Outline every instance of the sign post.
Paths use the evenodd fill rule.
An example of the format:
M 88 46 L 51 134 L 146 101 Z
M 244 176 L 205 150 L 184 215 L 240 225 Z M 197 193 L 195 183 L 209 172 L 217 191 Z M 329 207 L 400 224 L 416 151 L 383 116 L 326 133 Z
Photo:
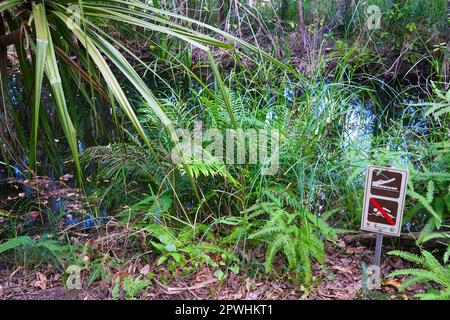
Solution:
M 372 264 L 379 266 L 381 258 L 382 244 L 383 238 L 383 234 L 378 232 L 377 234 L 376 232 L 376 243 L 375 252 Z
M 399 236 L 401 231 L 404 203 L 406 192 L 406 186 L 409 173 L 407 169 L 400 169 L 389 167 L 385 167 L 369 166 L 367 171 L 361 228 L 363 230 L 377 233 L 374 259 L 373 264 L 379 266 L 381 254 L 383 235 Z

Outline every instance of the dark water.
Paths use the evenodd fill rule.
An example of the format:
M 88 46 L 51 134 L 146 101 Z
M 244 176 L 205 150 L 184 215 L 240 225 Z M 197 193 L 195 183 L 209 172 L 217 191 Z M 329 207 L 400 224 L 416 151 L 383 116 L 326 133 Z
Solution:
M 380 91 L 378 104 L 370 99 L 354 96 L 347 102 L 342 131 L 341 147 L 345 156 L 352 159 L 363 162 L 376 157 L 373 150 L 380 144 L 389 151 L 398 152 L 397 164 L 404 165 L 415 160 L 409 151 L 412 146 L 419 146 L 421 142 L 415 137 L 428 135 L 430 128 L 430 118 L 424 117 L 424 108 L 410 105 L 421 101 L 418 95 L 412 94 L 393 99 Z M 85 98 L 76 88 L 72 88 L 74 94 L 72 98 L 73 104 L 68 100 L 69 112 L 77 132 L 78 142 L 78 149 L 80 153 L 91 146 L 104 145 L 124 138 L 114 119 L 114 111 L 111 106 L 97 97 L 93 98 L 91 103 L 87 102 Z M 50 92 L 44 87 L 42 108 L 47 116 L 52 137 L 45 136 L 42 126 L 39 134 L 40 140 L 38 147 L 39 175 L 44 175 L 56 179 L 69 172 L 75 172 L 69 160 L 71 155 L 57 117 L 57 112 Z M 9 89 L 12 107 L 22 123 L 30 123 L 29 109 L 20 79 L 16 74 L 10 77 Z M 4 161 L 0 158 L 0 196 L 4 196 L 13 191 L 2 180 L 9 175 L 18 178 L 27 177 L 26 168 L 21 167 L 18 163 L 11 162 L 9 167 L 5 166 Z M 298 88 L 286 86 L 283 93 L 287 107 L 293 107 L 294 97 L 297 93 Z M 331 101 L 326 101 L 328 95 L 323 94 L 316 112 L 324 112 Z M 173 92 L 157 92 L 158 98 L 166 98 L 175 103 L 177 99 Z M 412 221 L 406 227 L 408 231 L 414 229 L 419 223 Z M 129 98 L 134 96 L 131 89 L 124 87 L 125 92 Z M 137 107 L 142 102 L 137 98 L 129 100 Z M 22 162 L 28 163 L 28 154 L 22 154 Z M 393 123 L 401 126 L 396 130 L 390 131 Z M 31 128 L 22 128 L 25 135 L 29 132 Z M 364 176 L 357 178 L 362 187 Z M 132 128 L 125 123 L 129 131 L 133 132 Z M 421 166 L 419 161 L 416 166 Z M 379 105 L 385 106 L 380 109 Z M 29 193 L 29 189 L 24 192 Z
M 96 96 L 89 104 L 80 92 L 73 88 L 73 96 L 67 100 L 67 106 L 73 123 L 77 132 L 78 144 L 78 149 L 80 153 L 90 146 L 106 144 L 115 139 L 117 135 L 115 123 L 112 118 L 112 108 Z M 46 86 L 43 87 L 41 108 L 45 113 L 48 121 L 50 136 L 46 135 L 41 122 L 38 135 L 37 161 L 39 162 L 38 175 L 42 175 L 57 178 L 73 169 L 69 161 L 71 154 L 67 144 L 63 130 L 59 124 L 58 113 L 50 91 Z M 12 110 L 21 124 L 28 124 L 28 127 L 22 127 L 21 130 L 28 144 L 29 138 L 28 134 L 31 129 L 31 113 L 21 80 L 18 75 L 12 75 L 9 80 L 8 87 Z M 10 160 L 8 167 L 0 157 L 0 180 L 8 176 L 18 178 L 27 177 L 27 168 L 21 164 L 28 165 L 30 161 L 26 150 L 21 156 L 21 161 Z M 73 104 L 68 101 L 72 100 Z
M 400 163 L 405 164 L 409 161 L 407 152 L 411 144 L 416 145 L 420 143 L 418 139 L 414 139 L 414 135 L 425 136 L 430 129 L 430 122 L 423 114 L 422 108 L 408 105 L 421 101 L 416 94 L 393 100 L 380 90 L 379 96 L 386 110 L 381 110 L 372 100 L 368 99 L 363 100 L 355 95 L 348 103 L 343 131 L 343 139 L 340 146 L 350 155 L 356 155 L 369 158 L 371 148 L 377 143 L 376 139 L 382 131 L 387 131 L 391 122 L 402 122 L 404 129 L 401 137 L 397 136 L 391 139 L 386 135 L 388 140 L 383 142 L 387 148 L 400 153 Z M 79 153 L 91 146 L 107 144 L 118 139 L 123 139 L 123 133 L 119 132 L 113 117 L 114 113 L 111 106 L 97 97 L 93 97 L 92 103 L 87 102 L 84 96 L 76 88 L 72 88 L 73 96 L 67 100 L 69 112 L 77 132 Z M 64 134 L 59 124 L 57 113 L 51 94 L 48 89 L 44 87 L 42 97 L 42 108 L 46 113 L 52 137 L 45 136 L 41 125 L 39 134 L 38 159 L 40 164 L 38 174 L 56 178 L 73 169 L 67 161 L 70 157 L 70 151 L 65 140 Z M 27 123 L 31 126 L 29 109 L 19 75 L 11 75 L 9 82 L 9 93 L 13 109 L 21 123 Z M 10 163 L 8 169 L 0 157 L 0 180 L 6 176 L 22 177 L 26 176 L 26 168 L 21 167 L 18 163 Z M 287 85 L 284 90 L 284 94 L 287 106 L 291 106 L 297 88 Z M 172 92 L 168 95 L 158 91 L 157 96 L 166 98 L 170 100 L 176 100 L 176 96 Z M 327 102 L 322 99 L 317 110 L 321 113 L 327 106 Z M 23 163 L 29 164 L 28 154 L 21 154 Z M 140 99 L 129 99 L 134 106 L 139 106 Z M 132 89 L 124 87 L 125 94 L 130 97 Z M 22 128 L 27 139 L 30 128 Z M 158 86 L 155 82 L 152 87 Z M 323 90 L 328 90 L 326 85 Z

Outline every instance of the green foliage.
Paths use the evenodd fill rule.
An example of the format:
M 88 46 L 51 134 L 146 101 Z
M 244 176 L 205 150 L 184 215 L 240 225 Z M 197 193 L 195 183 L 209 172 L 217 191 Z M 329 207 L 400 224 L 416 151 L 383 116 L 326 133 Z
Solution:
M 19 253 L 22 255 L 29 253 L 31 257 L 30 260 L 34 258 L 39 261 L 46 261 L 48 258 L 47 253 L 50 253 L 53 258 L 62 266 L 63 264 L 61 257 L 65 255 L 65 247 L 55 240 L 49 239 L 43 235 L 39 240 L 35 241 L 28 236 L 21 236 L 9 239 L 0 245 L 0 254 L 1 254 L 7 251 L 15 249 Z
M 113 286 L 111 293 L 112 299 L 117 300 L 119 297 L 120 293 L 120 289 L 121 281 L 120 277 L 117 277 L 117 278 Z
M 433 239 L 444 238 L 448 235 L 434 230 L 443 231 L 449 227 L 442 222 L 450 217 L 450 176 L 448 172 L 450 168 L 450 154 L 449 152 L 450 142 L 444 133 L 443 137 L 437 138 L 442 141 L 431 143 L 427 151 L 432 161 L 431 170 L 423 165 L 420 171 L 415 169 L 411 171 L 411 179 L 408 185 L 408 195 L 417 202 L 411 211 L 418 212 L 423 208 L 431 215 L 420 234 L 417 243 L 419 244 Z M 432 83 L 433 93 L 435 101 L 424 104 L 427 109 L 426 115 L 433 114 L 436 121 L 442 122 L 443 126 L 448 122 L 448 108 L 450 104 L 450 94 L 444 95 L 435 83 Z
M 195 227 L 187 226 L 178 230 L 154 223 L 144 228 L 145 231 L 153 237 L 150 243 L 157 251 L 160 254 L 155 265 L 159 266 L 164 265 L 176 276 L 179 269 L 195 270 L 203 265 L 207 265 L 213 268 L 217 268 L 229 265 L 236 261 L 234 255 L 224 248 L 215 244 L 217 241 L 212 233 L 207 226 L 198 223 Z M 219 263 L 212 258 L 214 256 L 220 256 L 221 260 Z M 208 241 L 197 240 L 199 237 Z
M 435 225 L 439 229 L 441 225 L 443 217 L 443 213 L 444 207 L 440 205 L 442 200 L 438 201 L 439 203 L 439 212 L 436 212 L 431 203 L 434 199 L 434 184 L 431 179 L 427 185 L 427 192 L 426 196 L 423 196 L 413 190 L 412 183 L 410 183 L 410 189 L 408 189 L 408 195 L 412 198 L 419 201 L 420 205 L 421 205 L 433 216 L 433 220 Z
M 80 163 L 85 168 L 85 172 L 91 173 L 90 181 L 97 190 L 97 197 L 104 201 L 104 204 L 111 207 L 122 205 L 134 194 L 141 193 L 146 189 L 145 187 L 149 182 L 154 186 L 158 186 L 164 178 L 162 166 L 158 166 L 147 150 L 139 146 L 128 143 L 116 143 L 105 146 L 97 146 L 86 149 L 80 156 Z M 123 190 L 131 190 L 128 192 Z
M 264 270 L 271 272 L 278 256 L 284 256 L 287 270 L 309 283 L 312 279 L 311 259 L 324 262 L 324 241 L 337 239 L 335 224 L 350 229 L 359 224 L 364 169 L 370 163 L 409 166 L 411 174 L 408 190 L 406 222 L 423 219 L 424 226 L 416 244 L 447 237 L 450 197 L 448 122 L 450 93 L 443 83 L 430 82 L 433 93 L 426 102 L 407 104 L 400 100 L 409 95 L 396 91 L 385 79 L 392 55 L 398 55 L 398 65 L 428 63 L 433 66 L 430 78 L 439 78 L 447 49 L 439 32 L 445 22 L 445 1 L 373 1 L 383 12 L 382 30 L 367 31 L 367 3 L 342 1 L 303 1 L 307 29 L 314 38 L 310 48 L 285 48 L 286 31 L 295 30 L 297 17 L 296 1 L 273 2 L 273 7 L 258 2 L 257 18 L 280 13 L 283 19 L 249 19 L 248 26 L 232 14 L 220 23 L 246 37 L 255 30 L 255 46 L 210 25 L 215 25 L 213 10 L 204 17 L 202 10 L 187 10 L 186 16 L 155 8 L 140 1 L 47 1 L 30 6 L 19 1 L 7 0 L 0 4 L 0 12 L 7 12 L 13 17 L 7 31 L 24 30 L 26 49 L 17 48 L 27 101 L 31 111 L 30 119 L 13 118 L 15 128 L 31 126 L 30 132 L 18 132 L 34 174 L 40 167 L 35 165 L 42 143 L 50 150 L 56 137 L 64 135 L 78 170 L 84 169 L 87 202 L 96 210 L 101 206 L 117 216 L 117 223 L 146 236 L 139 245 L 150 248 L 157 267 L 168 269 L 174 277 L 197 270 L 202 264 L 211 267 L 219 280 L 226 279 L 228 272 L 238 273 L 241 267 L 237 252 L 246 257 L 248 247 L 263 241 L 267 246 Z M 190 159 L 178 165 L 171 161 L 172 150 L 180 151 L 175 128 L 192 129 L 197 121 L 222 132 L 230 128 L 279 130 L 279 171 L 272 176 L 262 175 L 264 164 L 236 164 Z M 0 254 L 12 250 L 19 254 L 39 250 L 62 257 L 62 246 L 52 240 L 34 241 L 26 235 L 0 244 Z M 424 266 L 422 271 L 411 271 L 412 282 L 428 281 L 434 276 L 442 286 L 448 277 L 427 252 L 419 256 L 397 251 L 401 256 Z M 150 282 L 146 279 L 118 277 L 111 294 L 117 300 L 122 289 L 126 299 L 136 299 Z M 107 142 L 93 141 L 94 145 L 80 154 L 78 167 L 78 139 L 83 131 L 101 131 L 115 125 L 114 138 L 106 129 Z M 48 126 L 53 114 L 43 99 L 44 89 L 49 89 L 59 117 L 55 120 L 64 133 L 59 133 Z M 100 258 L 93 263 L 88 282 L 110 277 Z M 76 122 L 78 112 L 85 108 L 78 100 L 88 101 L 91 124 L 85 127 Z M 271 57 L 258 48 L 275 49 L 280 42 L 280 59 Z M 80 4 L 82 11 L 72 19 L 67 10 L 70 4 Z M 416 118 L 425 118 L 425 133 L 415 124 Z M 443 256 L 444 265 L 449 262 L 450 247 Z M 244 13 L 256 11 L 240 3 Z M 406 112 L 411 105 L 417 110 L 412 116 Z M 22 28 L 20 18 L 30 22 L 27 28 Z M 12 217 L 7 223 L 20 225 Z M 0 68 L 2 81 L 8 77 Z M 261 30 L 268 35 L 260 39 Z
M 151 280 L 149 279 L 142 279 L 130 277 L 125 277 L 123 280 L 123 288 L 125 295 L 125 299 L 128 300 L 136 300 L 143 290 L 151 284 Z
M 201 161 L 190 161 L 183 166 L 180 165 L 180 170 L 181 174 L 185 174 L 186 170 L 190 172 L 193 177 L 197 179 L 201 176 L 207 177 L 210 176 L 215 177 L 213 176 L 218 176 L 222 177 L 226 179 L 235 185 L 238 185 L 238 183 L 230 173 L 226 169 L 225 165 L 220 163 L 215 162 Z
M 450 89 L 448 89 L 446 93 L 444 91 L 437 87 L 437 86 L 433 81 L 432 84 L 433 91 L 436 97 L 436 101 L 430 102 L 423 104 L 429 107 L 426 113 L 426 115 L 428 115 L 432 114 L 435 118 L 436 119 L 443 118 L 443 116 L 450 113 Z
M 26 236 L 21 236 L 19 237 L 13 238 L 8 240 L 0 245 L 0 253 L 25 245 L 30 245 L 34 244 L 33 240 L 30 237 Z
M 322 264 L 324 260 L 324 248 L 323 241 L 319 238 L 320 232 L 332 233 L 332 229 L 319 217 L 313 215 L 304 209 L 293 213 L 289 213 L 276 204 L 268 202 L 262 202 L 251 207 L 244 212 L 250 220 L 263 215 L 268 215 L 268 220 L 264 222 L 249 234 L 248 239 L 264 239 L 267 243 L 267 248 L 265 266 L 266 272 L 270 272 L 276 256 L 279 252 L 283 253 L 287 260 L 288 269 L 302 274 L 306 283 L 310 282 L 312 278 L 312 272 L 310 259 L 315 258 Z
M 450 264 L 443 265 L 429 252 L 423 249 L 421 255 L 418 255 L 407 252 L 396 250 L 388 252 L 388 254 L 399 256 L 404 259 L 424 267 L 422 269 L 416 268 L 412 268 L 397 270 L 389 274 L 389 277 L 392 277 L 402 275 L 410 276 L 410 278 L 403 283 L 400 289 L 402 291 L 413 285 L 426 282 L 433 282 L 438 284 L 443 288 L 439 290 L 431 290 L 424 294 L 417 294 L 421 299 L 448 300 L 450 299 Z
M 46 114 L 40 112 L 44 74 L 50 85 L 58 112 L 59 121 L 68 143 L 80 178 L 81 174 L 78 157 L 77 132 L 71 116 L 75 111 L 74 99 L 65 100 L 71 93 L 70 83 L 75 83 L 93 108 L 95 114 L 99 114 L 95 108 L 95 92 L 113 105 L 117 104 L 131 124 L 156 162 L 160 162 L 153 146 L 140 123 L 131 103 L 111 68 L 112 65 L 122 74 L 135 91 L 139 93 L 168 132 L 174 145 L 178 145 L 173 130 L 173 125 L 153 93 L 129 61 L 135 61 L 148 70 L 152 70 L 150 66 L 141 60 L 122 43 L 104 29 L 102 24 L 112 26 L 117 25 L 128 31 L 134 30 L 133 34 L 136 38 L 142 33 L 136 28 L 144 28 L 162 38 L 173 37 L 178 41 L 187 43 L 205 52 L 216 81 L 218 91 L 222 96 L 229 117 L 234 122 L 230 101 L 219 69 L 209 46 L 232 50 L 234 46 L 197 31 L 200 27 L 243 46 L 248 50 L 265 56 L 276 64 L 282 65 L 259 49 L 235 37 L 201 22 L 159 9 L 137 0 L 121 1 L 110 0 L 102 2 L 87 0 L 76 2 L 76 8 L 72 2 L 48 1 L 31 6 L 8 0 L 1 8 L 1 12 L 7 12 L 11 18 L 7 27 L 12 31 L 21 29 L 22 20 L 32 22 L 24 34 L 27 40 L 27 49 L 33 55 L 36 65 L 30 65 L 23 54 L 24 50 L 17 48 L 27 93 L 31 93 L 34 81 L 33 110 L 33 128 L 30 140 L 31 159 L 34 167 L 36 160 L 37 138 L 40 122 L 47 123 Z M 2 67 L 0 74 L 2 84 L 6 83 L 7 74 Z M 1 91 L 3 97 L 8 97 L 7 89 L 2 86 Z M 181 63 L 178 67 L 192 73 L 187 66 Z M 57 54 L 65 63 L 58 65 L 56 58 Z M 73 64 L 70 55 L 76 55 L 78 62 Z M 85 87 L 79 79 L 79 74 L 89 86 Z M 189 178 L 195 193 L 197 192 L 191 176 Z M 15 13 L 21 11 L 21 18 Z M 172 18 L 178 19 L 176 24 Z M 104 92 L 108 90 L 109 96 Z M 106 56 L 111 65 L 106 61 Z

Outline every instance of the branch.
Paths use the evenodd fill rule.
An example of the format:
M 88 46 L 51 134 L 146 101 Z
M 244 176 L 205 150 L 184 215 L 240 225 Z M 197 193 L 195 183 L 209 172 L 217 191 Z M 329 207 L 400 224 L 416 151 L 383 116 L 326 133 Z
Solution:
M 20 30 L 16 30 L 14 31 L 4 35 L 0 35 L 0 47 L 6 47 L 13 44 L 19 43 L 23 34 L 21 36 L 21 34 Z
M 358 233 L 360 234 L 346 235 L 341 238 L 345 243 L 349 243 L 360 242 L 364 244 L 369 244 L 373 243 L 376 239 L 376 233 Z M 400 234 L 400 237 L 393 237 L 386 235 L 384 235 L 385 238 L 389 237 L 393 241 L 399 241 L 400 245 L 408 247 L 412 247 L 416 246 L 416 239 L 418 239 L 420 232 L 414 232 L 412 233 L 404 233 Z M 444 247 L 450 243 L 450 238 L 439 238 L 430 240 L 421 244 L 422 247 L 427 248 L 433 248 Z M 450 232 L 444 231 L 439 233 L 450 235 Z M 385 244 L 388 245 L 392 241 L 386 241 Z

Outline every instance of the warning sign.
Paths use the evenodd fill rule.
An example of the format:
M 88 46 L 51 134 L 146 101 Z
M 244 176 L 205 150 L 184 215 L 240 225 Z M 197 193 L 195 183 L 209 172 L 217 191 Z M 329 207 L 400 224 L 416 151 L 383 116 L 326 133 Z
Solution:
M 379 195 L 387 197 L 395 198 L 399 198 L 402 181 L 403 181 L 401 173 L 393 172 L 386 170 L 378 172 L 373 172 L 370 191 L 374 195 Z
M 369 166 L 367 172 L 365 193 L 361 226 L 362 230 L 377 232 L 389 235 L 399 236 L 402 222 L 403 208 L 406 191 L 406 185 L 408 177 L 408 169 L 384 168 L 373 166 Z

